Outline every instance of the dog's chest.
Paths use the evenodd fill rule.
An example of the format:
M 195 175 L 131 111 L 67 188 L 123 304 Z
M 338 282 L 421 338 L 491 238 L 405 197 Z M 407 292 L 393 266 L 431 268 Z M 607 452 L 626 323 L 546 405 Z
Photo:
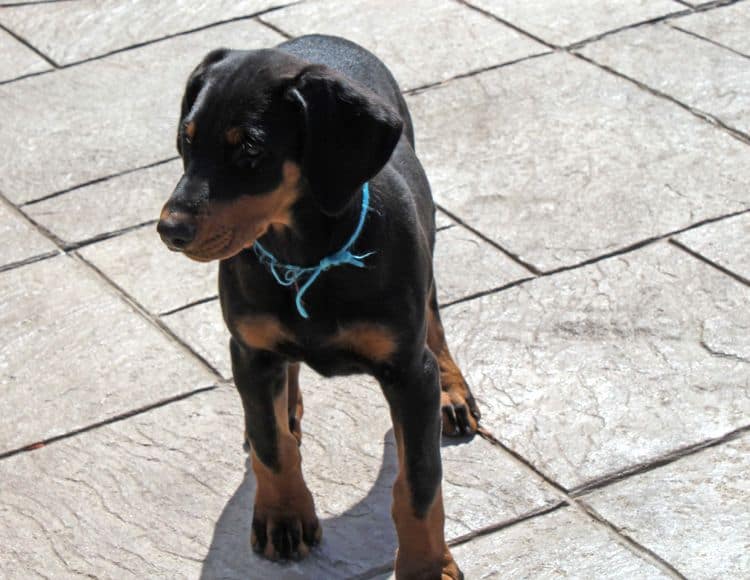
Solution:
M 244 317 L 238 321 L 235 330 L 244 344 L 250 347 L 277 352 L 294 360 L 300 360 L 324 376 L 355 373 L 365 371 L 375 366 L 388 365 L 398 348 L 396 334 L 385 325 L 369 322 L 352 322 L 338 326 L 333 329 L 321 329 L 303 324 L 292 326 L 286 326 L 276 318 L 268 315 Z

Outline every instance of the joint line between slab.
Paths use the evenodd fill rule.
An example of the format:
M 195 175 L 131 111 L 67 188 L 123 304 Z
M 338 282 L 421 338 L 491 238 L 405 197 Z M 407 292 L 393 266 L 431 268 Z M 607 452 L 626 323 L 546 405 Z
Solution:
M 45 61 L 55 69 L 62 68 L 55 61 L 24 38 L 8 27 L 1 23 L 0 24 L 0 28 L 15 39 L 17 41 L 25 46 Z
M 35 204 L 81 189 L 133 173 L 152 168 L 180 159 L 179 155 L 152 162 L 133 168 L 127 169 L 79 183 L 69 187 L 20 203 L 18 207 L 24 207 Z
M 601 527 L 606 530 L 611 537 L 615 537 L 620 543 L 642 558 L 658 568 L 670 576 L 682 580 L 688 580 L 677 568 L 655 552 L 621 531 L 618 527 L 595 511 L 592 507 L 582 501 L 575 500 L 576 505 L 580 511 Z
M 600 63 L 580 53 L 573 51 L 565 51 L 569 54 L 606 72 L 622 79 L 628 81 L 652 95 L 668 101 L 682 108 L 692 114 L 696 117 L 721 130 L 746 145 L 750 145 L 750 135 L 730 126 L 711 114 L 696 108 L 692 107 L 673 97 L 638 80 L 616 70 L 606 65 Z
M 686 253 L 714 268 L 724 274 L 745 285 L 750 286 L 750 280 L 735 272 L 709 259 L 703 255 L 677 240 L 670 237 L 669 242 Z
M 680 32 L 711 44 L 720 48 L 731 52 L 741 57 L 750 59 L 750 55 L 746 54 L 712 39 L 701 35 L 689 30 L 682 28 L 676 24 L 669 22 L 666 24 L 671 28 Z
M 219 299 L 219 295 L 213 295 L 211 296 L 192 301 L 184 305 L 159 313 L 158 317 L 166 317 L 190 308 L 207 303 L 215 301 Z
M 446 542 L 448 546 L 453 547 L 468 543 L 477 538 L 480 538 L 515 526 L 535 518 L 549 514 L 567 506 L 568 502 L 559 501 L 550 505 L 544 506 L 524 513 L 516 517 L 512 518 L 493 524 L 481 527 L 468 533 L 451 539 Z M 350 578 L 350 580 L 367 580 L 389 572 L 393 571 L 393 561 L 382 564 Z
M 0 460 L 8 458 L 22 453 L 29 452 L 42 448 L 50 444 L 76 436 L 108 425 L 113 424 L 150 411 L 191 397 L 198 394 L 214 390 L 219 387 L 216 384 L 211 386 L 203 387 L 160 400 L 154 403 L 124 412 L 94 423 L 68 431 L 62 434 L 53 436 L 21 447 L 0 453 Z
M 277 26 L 265 20 L 259 15 L 256 19 L 260 24 L 266 27 L 287 39 L 290 40 L 294 38 L 294 36 Z
M 596 517 L 588 511 L 587 506 L 572 496 L 567 489 L 548 476 L 520 454 L 504 444 L 485 428 L 480 428 L 479 434 L 486 440 L 512 457 L 527 470 L 532 472 L 545 481 L 561 498 L 563 502 L 576 510 L 590 521 L 604 530 L 616 541 L 638 557 L 645 560 L 666 573 L 680 579 L 684 578 L 674 567 L 659 556 L 629 537 L 621 533 L 608 521 L 600 516 Z
M 492 239 L 487 236 L 480 231 L 467 224 L 464 220 L 452 212 L 448 210 L 441 204 L 436 202 L 435 205 L 438 209 L 459 224 L 499 250 L 515 262 L 536 276 L 542 274 L 536 267 L 520 258 L 519 256 L 511 252 Z
M 118 296 L 155 327 L 163 332 L 167 337 L 180 346 L 203 364 L 215 377 L 219 382 L 225 379 L 216 368 L 186 342 L 178 336 L 165 324 L 158 317 L 154 315 L 144 307 L 128 293 L 111 279 L 101 270 L 94 264 L 82 256 L 77 251 L 70 254 L 94 271 L 109 286 L 114 289 Z

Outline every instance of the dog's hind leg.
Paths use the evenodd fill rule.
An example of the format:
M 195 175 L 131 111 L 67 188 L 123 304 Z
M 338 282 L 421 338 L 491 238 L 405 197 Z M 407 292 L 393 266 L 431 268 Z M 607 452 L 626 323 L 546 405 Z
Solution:
M 469 387 L 460 370 L 453 359 L 446 342 L 444 331 L 440 317 L 434 283 L 427 308 L 428 329 L 427 334 L 427 346 L 437 358 L 440 370 L 442 421 L 442 432 L 448 436 L 460 436 L 476 433 L 481 414 Z
M 247 347 L 233 338 L 230 343 L 230 349 L 235 383 L 240 394 L 245 414 L 245 427 L 251 450 L 252 467 L 257 482 L 252 527 L 251 543 L 254 550 L 273 560 L 305 557 L 320 538 L 321 532 L 312 496 L 303 478 L 301 466 L 301 457 L 298 440 L 290 429 L 288 396 L 289 368 L 285 360 L 272 352 Z

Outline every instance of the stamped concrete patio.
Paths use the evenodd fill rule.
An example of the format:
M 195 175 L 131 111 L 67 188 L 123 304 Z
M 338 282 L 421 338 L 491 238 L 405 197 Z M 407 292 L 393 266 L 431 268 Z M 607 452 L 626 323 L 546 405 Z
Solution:
M 306 407 L 303 447 L 305 471 L 324 525 L 324 542 L 304 562 L 279 565 L 255 557 L 248 544 L 254 482 L 242 450 L 242 410 L 231 380 L 226 338 L 218 307 L 215 264 L 202 266 L 167 251 L 155 236 L 154 220 L 181 172 L 173 145 L 179 100 L 186 75 L 209 49 L 266 47 L 306 32 L 343 35 L 375 51 L 391 67 L 404 89 L 415 120 L 418 147 L 440 208 L 436 269 L 448 336 L 481 404 L 487 437 L 443 444 L 448 537 L 467 578 L 750 578 L 750 9 L 750 0 L 709 2 L 673 0 L 327 0 L 286 3 L 282 0 L 88 0 L 0 1 L 0 444 L 0 578 L 153 578 L 256 579 L 389 578 L 396 539 L 390 520 L 390 486 L 396 471 L 394 441 L 384 401 L 374 381 L 360 377 L 324 381 L 309 371 L 303 378 Z

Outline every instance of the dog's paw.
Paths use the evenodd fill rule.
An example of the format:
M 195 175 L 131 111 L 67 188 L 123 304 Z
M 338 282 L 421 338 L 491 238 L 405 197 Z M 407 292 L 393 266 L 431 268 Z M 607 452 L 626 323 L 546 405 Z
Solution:
M 316 517 L 307 521 L 290 514 L 289 516 L 253 516 L 251 544 L 254 551 L 271 560 L 299 560 L 307 556 L 312 548 L 320 542 L 322 534 L 322 529 Z
M 478 422 L 481 417 L 481 414 L 472 395 L 467 389 L 464 394 L 457 389 L 450 390 L 441 392 L 442 429 L 443 435 L 459 437 L 476 434 L 478 427 Z

